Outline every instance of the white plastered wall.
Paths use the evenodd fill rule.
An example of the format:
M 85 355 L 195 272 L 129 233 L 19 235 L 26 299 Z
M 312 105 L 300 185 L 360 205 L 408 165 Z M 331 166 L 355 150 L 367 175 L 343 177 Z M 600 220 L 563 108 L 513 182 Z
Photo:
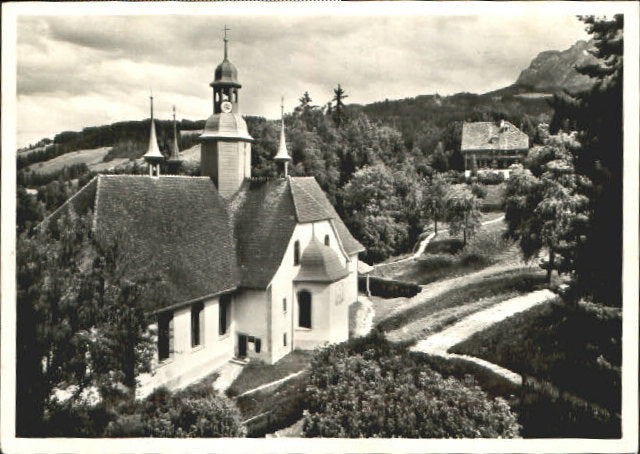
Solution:
M 144 374 L 138 377 L 140 384 L 137 390 L 137 395 L 142 396 L 149 394 L 156 387 L 165 386 L 172 390 L 184 387 L 201 379 L 213 372 L 233 357 L 234 353 L 235 337 L 234 314 L 234 301 L 231 305 L 229 328 L 224 336 L 219 336 L 219 298 L 215 297 L 204 302 L 201 317 L 205 318 L 202 324 L 201 344 L 195 347 L 191 347 L 191 305 L 173 311 L 173 352 L 168 360 L 158 363 L 156 353 L 152 374 Z M 157 325 L 151 325 L 152 329 L 157 333 Z
M 271 361 L 275 362 L 295 348 L 305 349 L 314 347 L 327 341 L 338 342 L 348 339 L 348 305 L 357 298 L 357 260 L 349 262 L 340 245 L 332 224 L 327 220 L 312 223 L 298 224 L 295 228 L 279 267 L 271 282 L 271 330 L 272 336 Z M 294 243 L 300 241 L 300 254 L 303 254 L 313 235 L 323 244 L 325 235 L 329 235 L 330 246 L 337 254 L 343 265 L 348 267 L 350 274 L 343 281 L 344 311 L 340 309 L 333 311 L 333 322 L 329 323 L 329 312 L 332 308 L 331 295 L 332 288 L 324 284 L 312 286 L 316 289 L 312 293 L 312 327 L 311 331 L 298 328 L 297 291 L 306 286 L 302 284 L 294 284 L 294 280 L 300 270 L 300 266 L 294 266 Z M 283 311 L 283 298 L 287 298 L 287 310 Z M 287 345 L 284 345 L 283 338 L 286 333 Z

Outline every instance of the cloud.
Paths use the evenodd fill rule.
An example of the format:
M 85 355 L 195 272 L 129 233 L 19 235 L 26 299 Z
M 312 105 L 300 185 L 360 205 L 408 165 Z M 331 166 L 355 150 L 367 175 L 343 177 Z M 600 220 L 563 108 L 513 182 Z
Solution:
M 65 130 L 115 121 L 142 118 L 146 115 L 149 89 L 153 88 L 158 106 L 176 104 L 179 114 L 192 119 L 206 118 L 210 113 L 213 71 L 222 58 L 221 29 L 225 23 L 230 26 L 229 56 L 238 69 L 242 87 L 240 103 L 244 114 L 278 117 L 280 96 L 285 95 L 285 109 L 292 110 L 302 92 L 309 90 L 316 104 L 326 103 L 332 96 L 332 88 L 340 83 L 348 93 L 350 102 L 362 103 L 434 93 L 449 94 L 462 91 L 485 92 L 511 84 L 539 51 L 565 48 L 586 36 L 581 23 L 571 16 L 347 16 L 282 16 L 142 15 L 138 16 L 20 16 L 18 23 L 17 72 L 19 145 Z

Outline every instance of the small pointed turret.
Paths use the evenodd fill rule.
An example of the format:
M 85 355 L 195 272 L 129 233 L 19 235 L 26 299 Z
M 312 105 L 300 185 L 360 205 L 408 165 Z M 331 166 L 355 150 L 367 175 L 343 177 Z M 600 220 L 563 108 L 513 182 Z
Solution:
M 284 177 L 286 178 L 288 175 L 288 164 L 291 159 L 288 153 L 286 146 L 285 132 L 284 123 L 284 114 L 283 97 L 281 103 L 281 130 L 279 148 L 277 153 L 274 159 L 277 163 L 283 163 L 284 169 Z
M 150 139 L 147 153 L 143 157 L 149 165 L 149 176 L 160 176 L 160 163 L 165 159 L 159 149 L 156 135 L 154 118 L 153 113 L 153 97 L 151 94 L 150 99 L 150 110 L 151 114 L 150 129 Z
M 179 153 L 179 150 L 177 134 L 177 126 L 176 121 L 175 106 L 173 106 L 173 139 L 171 147 L 171 153 L 168 162 L 173 163 L 180 162 L 181 160 Z

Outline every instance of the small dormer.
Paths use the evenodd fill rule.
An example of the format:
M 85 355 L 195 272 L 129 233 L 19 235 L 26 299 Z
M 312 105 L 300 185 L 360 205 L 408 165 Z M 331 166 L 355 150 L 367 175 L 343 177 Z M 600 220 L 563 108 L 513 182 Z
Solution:
M 321 243 L 314 235 L 305 249 L 300 259 L 300 270 L 294 281 L 299 282 L 316 282 L 329 283 L 337 281 L 346 277 L 349 273 L 348 269 L 342 265 L 341 261 L 338 255 L 331 247 Z

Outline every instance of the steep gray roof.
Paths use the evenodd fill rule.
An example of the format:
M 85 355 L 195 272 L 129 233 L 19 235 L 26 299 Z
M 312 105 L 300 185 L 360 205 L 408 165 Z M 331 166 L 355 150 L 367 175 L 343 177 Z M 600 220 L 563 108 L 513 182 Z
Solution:
M 229 204 L 229 210 L 234 226 L 241 277 L 241 286 L 252 288 L 266 288 L 280 265 L 296 224 L 327 220 L 333 223 L 345 251 L 350 256 L 364 250 L 363 246 L 354 239 L 327 199 L 314 177 L 290 177 L 286 179 L 276 179 L 261 183 L 253 183 L 245 182 Z
M 211 179 L 207 177 L 164 176 L 157 178 L 146 176 L 120 175 L 98 175 L 48 219 L 55 218 L 68 206 L 80 213 L 93 212 L 96 235 L 124 239 L 132 266 L 158 274 L 166 284 L 166 302 L 157 304 L 157 309 L 232 290 L 240 286 L 250 288 L 266 288 L 280 265 L 296 224 L 327 220 L 334 225 L 344 249 L 350 256 L 365 249 L 351 236 L 314 178 L 298 178 L 276 179 L 260 183 L 245 181 L 239 191 L 227 203 L 220 197 Z M 332 267 L 330 275 L 336 277 Z
M 235 246 L 225 205 L 211 180 L 206 177 L 163 176 L 159 178 L 129 175 L 99 175 L 50 217 L 54 220 L 65 209 L 72 205 L 77 213 L 93 211 L 95 232 L 98 237 L 113 238 L 122 238 L 122 243 L 126 248 L 129 265 L 135 269 L 145 270 L 161 279 L 167 300 L 163 302 L 150 301 L 151 307 L 155 309 L 235 289 L 239 281 L 235 257 Z
M 500 132 L 500 126 L 493 122 L 483 122 L 463 123 L 462 131 L 461 148 L 462 152 L 478 150 L 527 150 L 529 146 L 529 137 L 508 121 L 504 121 L 505 131 Z

